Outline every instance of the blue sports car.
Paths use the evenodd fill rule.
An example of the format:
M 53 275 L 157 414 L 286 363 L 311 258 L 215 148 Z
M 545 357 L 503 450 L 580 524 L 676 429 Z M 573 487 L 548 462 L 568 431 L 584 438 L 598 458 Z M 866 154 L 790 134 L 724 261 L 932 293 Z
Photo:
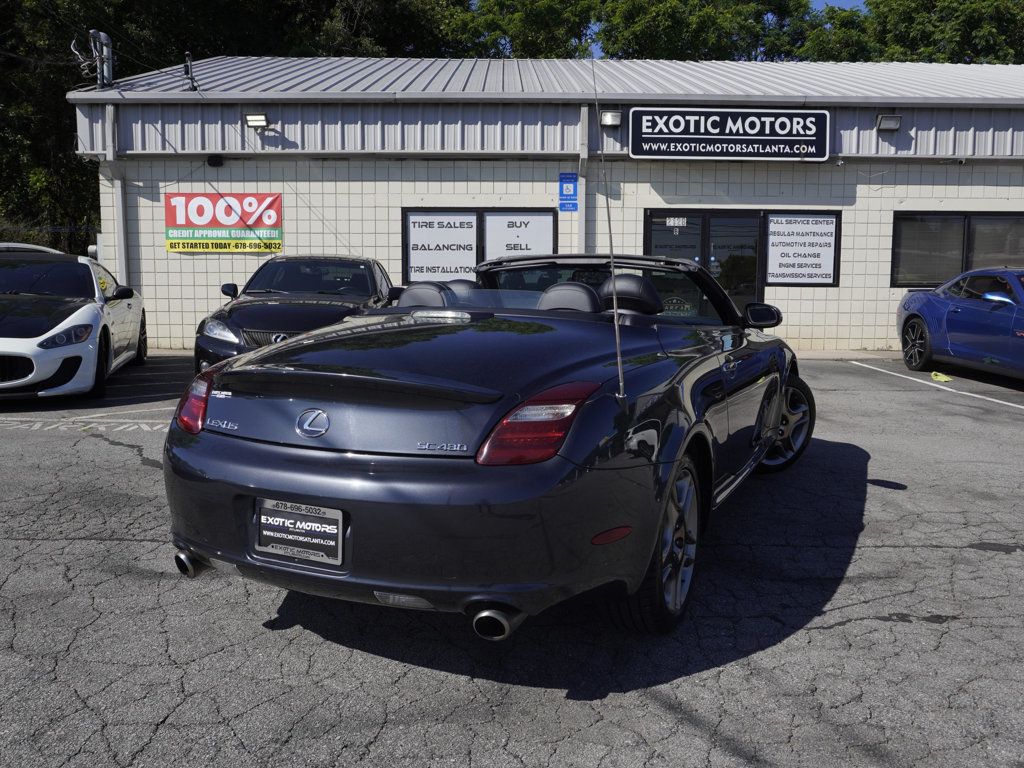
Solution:
M 1024 378 L 1024 269 L 989 268 L 969 271 L 930 291 L 910 291 L 903 298 L 898 308 L 897 325 L 900 335 L 904 361 L 910 370 L 923 370 L 936 360 Z

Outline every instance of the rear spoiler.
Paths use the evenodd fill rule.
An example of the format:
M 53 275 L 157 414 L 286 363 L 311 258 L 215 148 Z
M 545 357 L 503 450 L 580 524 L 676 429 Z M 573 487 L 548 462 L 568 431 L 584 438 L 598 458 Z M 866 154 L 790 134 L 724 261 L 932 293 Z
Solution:
M 267 365 L 263 366 L 249 366 L 225 372 L 215 378 L 214 390 L 243 394 L 323 395 L 324 391 L 365 390 L 382 391 L 470 403 L 493 403 L 501 399 L 505 394 L 491 389 L 431 377 L 402 374 L 400 378 L 387 372 L 339 367 L 330 369 Z

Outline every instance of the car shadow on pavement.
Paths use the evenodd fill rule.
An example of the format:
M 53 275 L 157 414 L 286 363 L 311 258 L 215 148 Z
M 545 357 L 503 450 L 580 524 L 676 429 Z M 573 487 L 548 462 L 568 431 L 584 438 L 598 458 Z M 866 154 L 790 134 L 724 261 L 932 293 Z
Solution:
M 936 363 L 930 369 L 957 379 L 965 380 L 988 386 L 1005 389 L 1024 393 L 1024 380 L 1007 375 L 944 363 Z
M 88 411 L 92 413 L 103 409 L 162 402 L 179 398 L 194 377 L 194 361 L 191 355 L 161 355 L 152 355 L 143 366 L 125 365 L 108 378 L 106 395 L 102 398 L 93 398 L 83 394 L 43 398 L 38 397 L 12 400 L 0 400 L 0 413 L 39 413 L 59 411 Z
M 776 645 L 800 630 L 823 611 L 843 580 L 862 530 L 868 482 L 869 453 L 854 445 L 814 439 L 800 463 L 784 473 L 751 477 L 719 511 L 703 543 L 694 596 L 681 625 L 668 636 L 643 636 L 617 629 L 608 622 L 596 597 L 576 599 L 526 621 L 510 640 L 497 644 L 475 638 L 465 616 L 407 611 L 354 604 L 289 591 L 266 627 L 273 630 L 300 626 L 336 644 L 406 664 L 513 685 L 563 689 L 569 699 L 595 700 L 612 693 L 643 689 L 716 668 Z

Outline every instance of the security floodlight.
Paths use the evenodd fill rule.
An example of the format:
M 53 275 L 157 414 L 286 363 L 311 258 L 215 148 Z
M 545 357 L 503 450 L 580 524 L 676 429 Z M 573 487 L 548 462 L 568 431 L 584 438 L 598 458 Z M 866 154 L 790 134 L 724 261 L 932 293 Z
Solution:
M 898 114 L 879 114 L 876 119 L 876 130 L 881 131 L 896 131 L 900 128 L 902 116 Z
M 244 117 L 247 127 L 255 129 L 264 129 L 268 127 L 269 123 L 267 115 L 264 113 L 246 113 Z
M 622 114 L 621 111 L 613 110 L 607 110 L 600 113 L 600 125 L 608 127 L 617 127 L 621 125 Z

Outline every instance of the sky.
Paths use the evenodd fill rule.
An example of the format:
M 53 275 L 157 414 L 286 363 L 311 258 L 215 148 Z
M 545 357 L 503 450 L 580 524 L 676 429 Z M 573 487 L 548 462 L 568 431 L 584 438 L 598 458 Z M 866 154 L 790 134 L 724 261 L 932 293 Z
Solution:
M 846 8 L 863 8 L 863 3 L 859 0 L 812 0 L 812 6 L 816 9 L 820 9 L 827 5 L 831 5 Z

